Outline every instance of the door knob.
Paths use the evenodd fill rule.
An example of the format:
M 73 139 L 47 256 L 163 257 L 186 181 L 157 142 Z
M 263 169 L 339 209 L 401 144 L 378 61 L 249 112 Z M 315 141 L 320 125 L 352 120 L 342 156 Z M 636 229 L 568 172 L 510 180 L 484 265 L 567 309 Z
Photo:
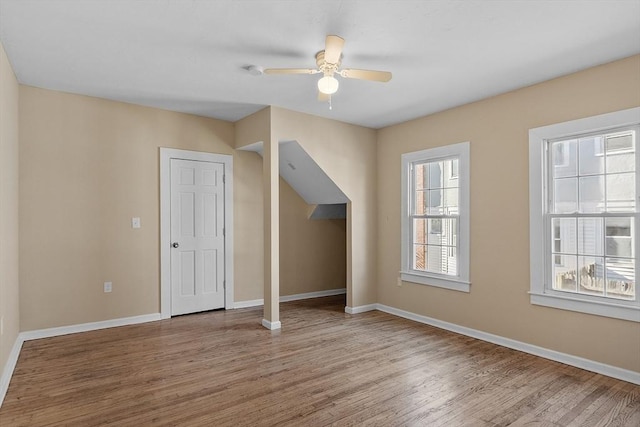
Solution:
M 179 243 L 178 242 L 174 242 L 173 244 L 172 242 L 172 246 L 173 248 L 177 248 L 179 247 Z

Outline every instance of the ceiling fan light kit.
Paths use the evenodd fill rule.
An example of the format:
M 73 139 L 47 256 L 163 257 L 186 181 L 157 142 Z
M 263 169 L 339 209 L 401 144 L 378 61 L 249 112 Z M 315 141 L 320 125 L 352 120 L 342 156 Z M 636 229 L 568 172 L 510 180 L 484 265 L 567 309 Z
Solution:
M 392 76 L 391 72 L 382 71 L 351 69 L 345 69 L 339 70 L 341 63 L 342 51 L 345 41 L 341 37 L 333 35 L 327 35 L 325 43 L 325 49 L 317 53 L 315 57 L 316 59 L 317 69 L 298 69 L 294 68 L 274 69 L 265 69 L 264 74 L 317 74 L 322 73 L 323 77 L 318 80 L 317 85 L 319 93 L 318 99 L 323 101 L 327 99 L 326 95 L 331 95 L 337 92 L 339 86 L 339 82 L 333 75 L 337 74 L 344 78 L 356 79 L 373 81 L 386 82 L 390 80 Z
M 329 95 L 336 93 L 339 87 L 339 81 L 335 77 L 331 76 L 325 76 L 318 80 L 317 86 L 319 91 L 324 94 Z

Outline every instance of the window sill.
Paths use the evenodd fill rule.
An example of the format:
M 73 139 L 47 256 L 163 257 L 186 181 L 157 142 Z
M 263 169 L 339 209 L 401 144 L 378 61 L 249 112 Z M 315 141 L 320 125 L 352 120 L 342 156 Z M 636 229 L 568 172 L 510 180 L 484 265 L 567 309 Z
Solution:
M 418 274 L 414 272 L 400 272 L 400 280 L 414 283 L 431 286 L 452 290 L 463 292 L 470 292 L 470 284 L 469 282 L 452 277 L 439 276 L 424 274 Z
M 530 292 L 531 304 L 555 308 L 577 312 L 619 319 L 637 322 L 640 322 L 640 307 L 636 306 L 593 301 L 580 299 L 568 296 L 562 296 Z

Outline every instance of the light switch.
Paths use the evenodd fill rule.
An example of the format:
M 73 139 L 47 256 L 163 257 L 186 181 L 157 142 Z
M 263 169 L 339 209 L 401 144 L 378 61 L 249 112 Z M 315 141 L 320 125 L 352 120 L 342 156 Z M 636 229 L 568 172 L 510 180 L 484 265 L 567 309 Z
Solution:
M 141 221 L 139 217 L 135 217 L 133 218 L 132 219 L 132 228 L 137 229 L 141 228 Z

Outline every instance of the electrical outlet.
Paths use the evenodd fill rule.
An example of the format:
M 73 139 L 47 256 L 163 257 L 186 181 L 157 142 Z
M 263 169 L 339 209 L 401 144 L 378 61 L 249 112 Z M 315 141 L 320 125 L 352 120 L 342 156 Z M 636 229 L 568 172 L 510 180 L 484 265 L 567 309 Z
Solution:
M 138 217 L 133 217 L 132 220 L 132 227 L 133 229 L 137 229 L 141 228 L 141 219 Z
M 402 281 L 400 277 L 398 277 L 397 280 L 397 286 L 400 287 L 402 286 Z
M 112 282 L 104 282 L 104 291 L 105 293 L 109 293 L 112 292 Z

